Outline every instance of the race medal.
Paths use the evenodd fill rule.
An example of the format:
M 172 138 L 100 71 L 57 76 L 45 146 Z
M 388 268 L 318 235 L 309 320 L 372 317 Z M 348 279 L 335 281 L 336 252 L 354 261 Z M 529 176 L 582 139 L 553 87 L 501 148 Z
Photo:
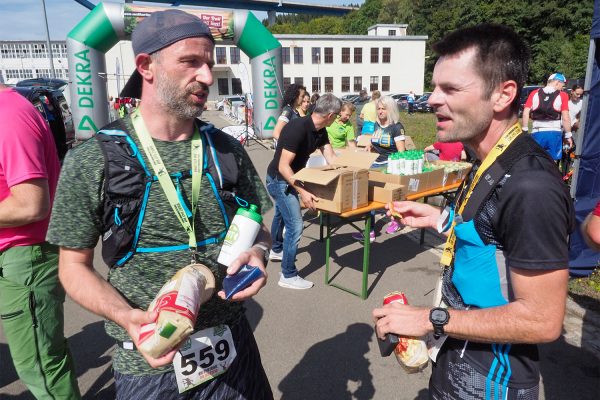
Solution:
M 213 327 L 199 331 L 192 335 L 184 342 L 175 356 L 173 362 L 179 393 L 185 392 L 226 372 L 235 359 L 237 355 L 230 328 L 226 325 L 220 325 Z

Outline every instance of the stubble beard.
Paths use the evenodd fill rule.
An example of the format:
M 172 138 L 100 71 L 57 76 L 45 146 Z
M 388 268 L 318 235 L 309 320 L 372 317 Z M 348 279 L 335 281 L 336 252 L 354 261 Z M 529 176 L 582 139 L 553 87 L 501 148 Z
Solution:
M 184 120 L 197 118 L 203 113 L 203 106 L 196 104 L 188 97 L 198 88 L 188 87 L 182 90 L 177 85 L 168 75 L 161 71 L 157 73 L 156 86 L 158 99 L 168 112 Z

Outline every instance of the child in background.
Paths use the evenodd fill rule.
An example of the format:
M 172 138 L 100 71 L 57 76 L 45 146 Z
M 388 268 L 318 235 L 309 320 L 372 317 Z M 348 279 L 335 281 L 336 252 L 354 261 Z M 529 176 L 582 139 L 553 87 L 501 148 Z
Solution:
M 466 160 L 466 153 L 464 150 L 463 144 L 460 142 L 436 142 L 432 145 L 428 146 L 424 149 L 425 153 L 425 157 L 427 161 L 433 161 L 437 160 L 448 161 L 455 161 Z
M 344 102 L 339 115 L 336 119 L 327 129 L 326 127 L 330 143 L 334 149 L 344 148 L 348 146 L 356 148 L 354 127 L 349 121 L 356 108 L 352 103 Z

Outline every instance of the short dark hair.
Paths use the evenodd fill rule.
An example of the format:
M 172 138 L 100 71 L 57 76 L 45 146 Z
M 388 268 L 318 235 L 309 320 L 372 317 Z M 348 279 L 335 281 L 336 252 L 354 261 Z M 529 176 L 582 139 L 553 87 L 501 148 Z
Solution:
M 295 101 L 299 96 L 301 91 L 306 91 L 306 88 L 302 85 L 294 83 L 289 85 L 285 91 L 283 97 L 283 101 L 282 108 L 288 106 L 295 107 Z
M 511 111 L 518 112 L 520 92 L 527 79 L 530 57 L 530 51 L 523 39 L 512 29 L 504 25 L 492 24 L 481 24 L 475 26 L 459 29 L 450 33 L 431 47 L 440 56 L 453 55 L 472 48 L 476 50 L 474 65 L 485 83 L 485 94 L 488 99 L 500 83 L 510 80 L 516 81 L 518 92 L 511 106 Z

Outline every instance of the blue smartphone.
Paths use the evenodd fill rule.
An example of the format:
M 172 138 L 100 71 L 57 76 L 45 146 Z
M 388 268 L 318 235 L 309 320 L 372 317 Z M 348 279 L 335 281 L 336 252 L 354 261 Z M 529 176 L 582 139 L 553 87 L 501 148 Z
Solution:
M 251 285 L 256 280 L 264 276 L 263 272 L 257 267 L 245 264 L 241 267 L 235 275 L 227 275 L 223 280 L 223 289 L 226 295 L 226 299 L 230 299 L 235 294 Z

